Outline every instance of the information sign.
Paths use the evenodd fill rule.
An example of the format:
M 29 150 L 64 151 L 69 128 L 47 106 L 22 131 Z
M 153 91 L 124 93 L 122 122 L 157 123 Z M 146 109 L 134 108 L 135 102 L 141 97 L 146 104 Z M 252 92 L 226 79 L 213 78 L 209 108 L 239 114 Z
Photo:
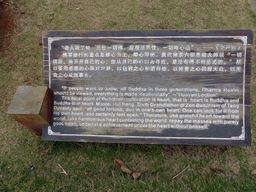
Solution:
M 250 81 L 253 33 L 249 30 L 204 30 L 194 31 L 182 30 L 174 31 L 165 30 L 161 31 L 49 31 L 43 32 L 44 65 L 45 84 L 53 91 L 53 114 L 52 125 L 44 128 L 43 133 L 43 140 L 58 140 L 96 142 L 149 143 L 177 144 L 226 145 L 250 145 Z

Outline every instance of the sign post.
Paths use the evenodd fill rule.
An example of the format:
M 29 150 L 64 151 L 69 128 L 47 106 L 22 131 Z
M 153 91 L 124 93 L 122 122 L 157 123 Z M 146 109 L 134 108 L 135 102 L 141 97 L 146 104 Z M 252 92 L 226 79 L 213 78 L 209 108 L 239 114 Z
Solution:
M 37 135 L 42 135 L 42 127 L 45 125 L 51 125 L 51 121 L 52 117 L 51 118 L 52 106 L 52 91 L 46 86 L 19 86 L 13 99 L 10 107 L 8 111 L 9 115 L 29 129 L 31 131 Z

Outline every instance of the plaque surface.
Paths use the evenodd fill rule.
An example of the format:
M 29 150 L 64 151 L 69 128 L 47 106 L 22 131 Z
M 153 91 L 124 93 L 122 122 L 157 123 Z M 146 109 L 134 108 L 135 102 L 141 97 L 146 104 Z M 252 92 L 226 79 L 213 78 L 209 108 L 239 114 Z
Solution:
M 52 126 L 46 126 L 43 130 L 43 139 L 52 140 L 137 143 L 224 145 L 250 145 L 251 141 L 250 106 L 250 81 L 253 33 L 249 30 L 234 30 L 208 31 L 204 30 L 194 31 L 181 30 L 169 31 L 158 31 L 43 31 L 44 67 L 45 84 L 53 90 L 53 113 Z

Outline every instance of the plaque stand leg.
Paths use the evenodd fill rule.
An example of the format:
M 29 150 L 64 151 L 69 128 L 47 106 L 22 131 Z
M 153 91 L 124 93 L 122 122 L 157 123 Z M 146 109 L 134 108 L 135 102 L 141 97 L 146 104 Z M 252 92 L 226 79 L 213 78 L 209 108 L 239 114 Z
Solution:
M 46 125 L 51 125 L 52 105 L 52 91 L 46 86 L 19 86 L 14 97 L 12 102 L 9 108 L 8 113 L 9 115 L 22 124 L 37 135 L 42 135 L 42 127 Z

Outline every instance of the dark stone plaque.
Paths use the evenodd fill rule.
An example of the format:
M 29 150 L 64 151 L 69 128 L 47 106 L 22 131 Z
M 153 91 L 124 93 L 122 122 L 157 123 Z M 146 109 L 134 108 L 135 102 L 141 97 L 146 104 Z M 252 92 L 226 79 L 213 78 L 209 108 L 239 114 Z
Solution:
M 251 141 L 250 126 L 250 81 L 253 33 L 249 30 L 202 30 L 196 31 L 180 30 L 170 31 L 165 30 L 161 31 L 87 31 L 83 32 L 71 31 L 43 31 L 44 67 L 45 85 L 49 86 L 53 93 L 53 114 L 52 125 L 43 128 L 43 139 L 48 140 L 98 142 L 145 143 L 178 144 L 223 145 L 250 145 Z

